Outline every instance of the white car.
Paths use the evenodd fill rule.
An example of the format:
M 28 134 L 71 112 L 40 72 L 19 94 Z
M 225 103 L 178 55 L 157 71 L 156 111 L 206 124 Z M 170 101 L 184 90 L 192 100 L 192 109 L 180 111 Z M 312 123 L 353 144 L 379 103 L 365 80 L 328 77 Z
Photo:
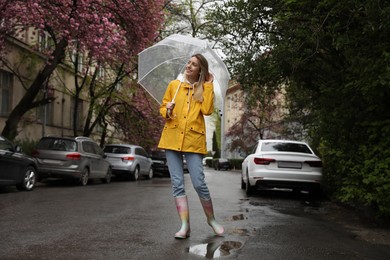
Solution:
M 154 174 L 152 166 L 153 162 L 152 160 L 143 147 L 137 145 L 127 144 L 109 144 L 104 147 L 104 152 L 106 156 L 106 160 L 111 163 L 112 169 L 112 173 L 117 176 L 121 176 L 126 178 L 130 180 L 137 181 L 141 175 L 148 179 L 152 179 Z
M 299 191 L 304 190 L 308 191 L 314 194 L 321 192 L 322 171 L 322 161 L 313 151 L 307 143 L 287 140 L 259 140 L 252 153 L 245 158 L 242 164 L 241 188 L 246 190 L 247 196 L 260 189 L 286 188 Z

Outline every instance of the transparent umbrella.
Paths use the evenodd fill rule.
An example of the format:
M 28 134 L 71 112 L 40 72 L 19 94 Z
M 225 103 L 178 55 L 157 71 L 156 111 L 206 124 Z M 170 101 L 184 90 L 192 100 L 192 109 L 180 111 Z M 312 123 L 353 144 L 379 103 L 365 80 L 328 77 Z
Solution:
M 165 91 L 170 81 L 176 79 L 182 80 L 185 66 L 188 61 L 193 54 L 200 53 L 208 60 L 210 70 L 214 77 L 214 89 L 216 96 L 216 101 L 222 104 L 225 96 L 230 76 L 225 65 L 222 60 L 215 51 L 210 48 L 207 41 L 183 35 L 175 34 L 166 38 L 152 46 L 144 50 L 138 54 L 138 83 L 147 90 L 156 101 L 161 104 Z

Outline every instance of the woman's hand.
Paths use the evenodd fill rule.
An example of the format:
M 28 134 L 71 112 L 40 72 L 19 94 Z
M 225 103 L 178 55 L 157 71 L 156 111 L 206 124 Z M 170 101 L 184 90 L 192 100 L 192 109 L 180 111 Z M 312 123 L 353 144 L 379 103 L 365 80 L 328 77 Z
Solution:
M 166 104 L 166 108 L 169 110 L 173 110 L 175 106 L 175 103 L 173 102 L 169 102 Z
M 167 112 L 167 116 L 165 117 L 169 118 L 171 117 L 173 109 L 174 109 L 175 105 L 175 103 L 173 102 L 169 102 L 166 104 Z

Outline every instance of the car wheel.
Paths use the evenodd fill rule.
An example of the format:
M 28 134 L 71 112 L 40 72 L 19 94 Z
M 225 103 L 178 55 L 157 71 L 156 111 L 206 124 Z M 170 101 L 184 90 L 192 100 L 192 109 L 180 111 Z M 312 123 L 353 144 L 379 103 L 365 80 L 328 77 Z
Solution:
M 133 181 L 137 181 L 139 177 L 139 167 L 137 166 L 132 174 L 130 175 L 130 179 Z
M 88 184 L 89 176 L 89 172 L 88 168 L 84 168 L 84 169 L 80 177 L 80 183 L 82 186 L 86 186 Z
M 105 178 L 103 178 L 101 179 L 103 183 L 106 183 L 107 184 L 111 182 L 112 172 L 111 168 L 109 167 L 106 174 Z
M 241 189 L 244 189 L 242 190 L 246 189 L 246 185 L 242 178 L 241 179 Z
M 37 180 L 37 176 L 35 168 L 31 166 L 28 166 L 25 170 L 24 172 L 23 179 L 22 183 L 16 186 L 18 190 L 21 190 L 30 191 L 34 189 Z
M 152 179 L 154 174 L 153 170 L 151 167 L 148 173 L 148 175 L 146 175 L 146 179 Z
M 247 197 L 248 196 L 253 195 L 254 191 L 255 191 L 255 187 L 251 185 L 250 184 L 248 174 L 247 175 L 247 179 L 245 185 L 245 189 Z
M 313 189 L 309 191 L 310 196 L 315 199 L 321 199 L 323 196 L 323 192 L 321 188 L 315 188 L 317 189 Z

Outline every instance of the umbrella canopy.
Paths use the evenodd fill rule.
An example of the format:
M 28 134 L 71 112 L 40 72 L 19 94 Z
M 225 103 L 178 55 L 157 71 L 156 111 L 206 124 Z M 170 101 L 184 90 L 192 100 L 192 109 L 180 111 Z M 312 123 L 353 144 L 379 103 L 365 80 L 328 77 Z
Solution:
M 138 54 L 138 83 L 149 92 L 156 101 L 161 104 L 165 91 L 170 81 L 176 79 L 182 80 L 185 66 L 192 55 L 199 53 L 205 56 L 209 64 L 209 70 L 214 76 L 214 89 L 217 99 L 221 105 L 223 102 L 230 77 L 226 67 L 222 60 L 215 51 L 210 48 L 207 41 L 183 35 L 175 34 L 166 38 L 152 46 L 144 50 Z

